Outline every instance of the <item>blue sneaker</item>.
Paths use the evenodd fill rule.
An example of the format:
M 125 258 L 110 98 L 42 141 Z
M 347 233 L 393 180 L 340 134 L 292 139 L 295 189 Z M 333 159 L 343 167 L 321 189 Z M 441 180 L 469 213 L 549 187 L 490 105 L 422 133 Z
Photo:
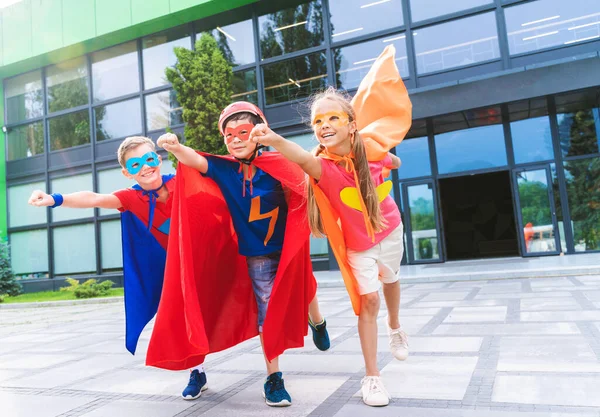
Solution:
M 190 374 L 190 378 L 187 387 L 183 390 L 182 395 L 183 399 L 188 400 L 193 400 L 199 398 L 203 390 L 204 392 L 207 388 L 206 384 L 207 380 L 205 372 L 200 372 L 195 368 Z
M 281 407 L 290 406 L 292 401 L 290 396 L 285 387 L 281 372 L 276 372 L 268 376 L 264 385 L 263 394 L 267 405 L 275 407 Z
M 319 350 L 324 351 L 328 350 L 330 347 L 330 341 L 327 329 L 326 328 L 326 322 L 324 318 L 321 324 L 314 324 L 309 317 L 309 325 L 312 331 L 313 337 L 313 341 L 315 345 Z

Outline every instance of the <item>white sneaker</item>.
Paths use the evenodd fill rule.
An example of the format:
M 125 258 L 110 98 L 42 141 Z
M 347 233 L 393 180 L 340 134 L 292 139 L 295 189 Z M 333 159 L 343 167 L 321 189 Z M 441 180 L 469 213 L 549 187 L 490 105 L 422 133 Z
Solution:
M 386 406 L 389 404 L 390 398 L 389 394 L 385 388 L 381 379 L 379 376 L 365 376 L 361 382 L 361 389 L 363 402 L 367 405 L 372 406 Z
M 389 344 L 391 352 L 396 359 L 402 361 L 406 359 L 409 355 L 407 336 L 405 332 L 400 328 L 391 330 L 388 326 Z

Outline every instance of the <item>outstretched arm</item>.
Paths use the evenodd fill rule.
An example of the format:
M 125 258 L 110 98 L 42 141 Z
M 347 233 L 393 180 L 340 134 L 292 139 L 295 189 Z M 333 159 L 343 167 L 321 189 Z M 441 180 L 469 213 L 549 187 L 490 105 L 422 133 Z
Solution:
M 63 195 L 62 194 L 63 200 L 62 206 L 72 208 L 91 208 L 118 209 L 122 207 L 122 205 L 118 197 L 112 194 L 100 194 L 89 191 L 82 191 Z M 34 190 L 27 203 L 31 205 L 39 207 L 53 206 L 56 202 L 53 196 L 46 193 L 40 190 Z
M 178 161 L 197 170 L 203 174 L 207 172 L 208 168 L 208 164 L 207 159 L 190 148 L 180 143 L 176 135 L 172 133 L 167 133 L 160 136 L 157 142 L 158 146 L 163 148 L 174 155 Z
M 257 124 L 250 133 L 250 140 L 260 144 L 273 147 L 287 159 L 297 164 L 311 177 L 318 181 L 321 176 L 321 164 L 320 159 L 304 149 L 299 145 L 282 137 L 274 132 L 266 124 Z
M 392 166 L 385 168 L 394 169 L 398 169 L 401 165 L 402 164 L 401 159 L 397 156 L 389 152 L 388 153 L 388 154 L 391 158 L 392 162 Z

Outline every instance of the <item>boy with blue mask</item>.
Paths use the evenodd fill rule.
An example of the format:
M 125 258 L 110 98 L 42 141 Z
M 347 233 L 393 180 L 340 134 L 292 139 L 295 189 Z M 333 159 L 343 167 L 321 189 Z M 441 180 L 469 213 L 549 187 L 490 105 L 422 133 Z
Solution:
M 118 159 L 121 166 L 123 175 L 136 183 L 133 187 L 116 191 L 111 194 L 101 194 L 88 191 L 77 192 L 63 195 L 56 193 L 49 195 L 40 190 L 33 191 L 28 204 L 40 207 L 96 208 L 115 209 L 121 211 L 124 286 L 125 290 L 126 336 L 126 348 L 134 355 L 140 334 L 145 326 L 156 314 L 161 296 L 170 228 L 172 199 L 177 177 L 173 175 L 161 175 L 162 156 L 156 154 L 154 141 L 145 137 L 129 137 L 122 142 L 118 150 Z M 197 399 L 206 388 L 206 376 L 201 361 L 199 365 L 191 370 L 189 383 L 182 393 L 182 397 L 187 400 Z M 248 333 L 232 336 L 231 346 L 249 338 Z M 233 255 L 225 250 L 222 255 L 224 260 Z M 221 254 L 217 253 L 213 255 L 218 259 Z

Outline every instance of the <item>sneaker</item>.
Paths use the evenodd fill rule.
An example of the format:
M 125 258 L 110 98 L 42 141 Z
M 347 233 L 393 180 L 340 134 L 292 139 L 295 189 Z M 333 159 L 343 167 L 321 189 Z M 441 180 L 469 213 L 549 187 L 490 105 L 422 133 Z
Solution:
M 190 374 L 190 378 L 187 387 L 183 390 L 182 395 L 183 399 L 188 400 L 193 400 L 199 398 L 203 390 L 204 392 L 207 388 L 206 384 L 207 380 L 205 372 L 200 372 L 195 368 Z
M 328 350 L 330 347 L 330 341 L 327 329 L 326 328 L 326 322 L 324 318 L 321 324 L 314 324 L 309 317 L 309 325 L 312 331 L 313 339 L 314 344 L 319 350 L 324 351 Z
M 276 372 L 268 376 L 264 385 L 263 394 L 267 405 L 275 407 L 281 407 L 290 406 L 292 401 L 290 396 L 285 387 L 281 372 Z
M 390 398 L 389 394 L 383 385 L 382 379 L 378 376 L 365 376 L 361 382 L 361 389 L 363 402 L 367 405 L 372 406 L 386 406 L 389 404 Z
M 405 332 L 400 328 L 391 330 L 388 326 L 389 344 L 391 352 L 396 359 L 402 361 L 406 359 L 409 355 L 407 336 Z

